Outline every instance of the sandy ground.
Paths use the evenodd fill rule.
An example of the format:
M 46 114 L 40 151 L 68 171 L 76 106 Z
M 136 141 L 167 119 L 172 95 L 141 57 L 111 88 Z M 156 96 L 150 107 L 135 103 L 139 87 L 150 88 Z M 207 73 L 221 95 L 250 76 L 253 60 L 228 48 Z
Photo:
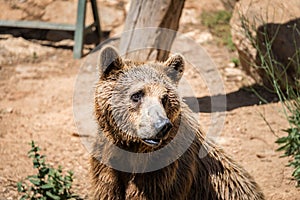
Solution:
M 74 122 L 73 111 L 73 98 L 75 81 L 81 65 L 85 63 L 86 57 L 75 61 L 72 57 L 72 41 L 53 42 L 50 46 L 39 40 L 29 40 L 19 37 L 13 37 L 9 31 L 0 35 L 0 153 L 1 157 L 0 168 L 0 199 L 17 199 L 19 196 L 17 192 L 16 183 L 24 179 L 28 175 L 36 172 L 32 169 L 31 161 L 27 156 L 27 152 L 30 148 L 28 143 L 33 139 L 42 149 L 42 153 L 47 155 L 47 162 L 55 166 L 62 165 L 65 170 L 73 170 L 75 175 L 74 191 L 84 198 L 88 199 L 88 153 L 80 138 Z M 282 153 L 275 150 L 279 147 L 274 143 L 278 136 L 285 135 L 281 130 L 288 126 L 280 105 L 275 97 L 262 90 L 263 95 L 273 103 L 261 105 L 258 98 L 245 87 L 254 83 L 244 72 L 230 64 L 230 60 L 237 55 L 226 48 L 218 45 L 210 37 L 205 27 L 201 26 L 199 20 L 200 13 L 205 9 L 223 9 L 222 4 L 217 0 L 198 3 L 191 0 L 187 0 L 183 16 L 181 20 L 180 31 L 193 38 L 204 47 L 215 63 L 220 73 L 225 86 L 227 101 L 226 116 L 224 126 L 216 141 L 221 146 L 236 160 L 250 172 L 261 187 L 267 198 L 273 200 L 286 199 L 293 200 L 300 199 L 300 190 L 294 187 L 295 183 L 291 178 L 291 169 L 286 166 L 288 158 L 279 158 Z M 49 6 L 54 7 L 59 5 L 58 1 L 51 0 L 43 1 L 45 5 L 39 5 L 33 1 L 12 1 L 0 0 L 0 8 L 6 11 L 0 15 L 1 19 L 8 19 L 12 16 L 21 16 L 16 19 L 36 19 L 40 17 L 47 21 L 55 20 L 57 16 L 53 16 L 44 11 Z M 210 98 L 205 83 L 192 73 L 191 69 L 187 69 L 185 76 L 192 86 L 200 106 L 200 112 L 196 111 L 205 130 L 209 130 L 213 123 L 209 118 L 214 114 L 210 108 Z M 112 22 L 113 26 L 103 26 L 114 33 L 120 32 L 125 17 L 120 13 L 118 23 L 107 20 L 107 24 Z M 112 2 L 102 2 L 114 12 L 113 5 L 120 12 L 126 12 L 126 2 L 118 3 Z M 61 1 L 70 3 L 74 4 L 74 1 Z

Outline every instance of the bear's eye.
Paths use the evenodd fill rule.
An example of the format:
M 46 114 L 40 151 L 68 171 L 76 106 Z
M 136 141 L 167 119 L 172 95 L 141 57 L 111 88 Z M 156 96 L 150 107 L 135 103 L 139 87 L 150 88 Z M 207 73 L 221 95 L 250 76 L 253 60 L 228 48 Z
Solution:
M 167 94 L 163 96 L 161 100 L 162 101 L 162 105 L 165 106 L 167 104 L 168 100 L 168 95 Z
M 131 99 L 132 101 L 137 103 L 138 102 L 141 100 L 144 95 L 143 91 L 139 91 L 131 95 Z

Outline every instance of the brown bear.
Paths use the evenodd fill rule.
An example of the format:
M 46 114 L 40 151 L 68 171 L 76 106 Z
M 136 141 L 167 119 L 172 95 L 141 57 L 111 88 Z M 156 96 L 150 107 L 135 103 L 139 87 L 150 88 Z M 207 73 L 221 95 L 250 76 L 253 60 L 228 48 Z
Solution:
M 129 200 L 135 199 L 152 200 L 174 199 L 183 200 L 212 200 L 216 199 L 237 200 L 253 200 L 264 199 L 263 193 L 250 175 L 240 166 L 225 154 L 224 151 L 211 142 L 207 140 L 197 121 L 193 116 L 192 112 L 179 96 L 177 89 L 177 85 L 182 76 L 185 66 L 183 57 L 177 53 L 164 62 L 136 62 L 122 59 L 113 47 L 108 46 L 100 52 L 98 65 L 99 69 L 99 79 L 95 89 L 95 114 L 99 132 L 95 140 L 90 161 L 91 166 L 90 170 L 92 186 L 91 199 L 100 199 Z

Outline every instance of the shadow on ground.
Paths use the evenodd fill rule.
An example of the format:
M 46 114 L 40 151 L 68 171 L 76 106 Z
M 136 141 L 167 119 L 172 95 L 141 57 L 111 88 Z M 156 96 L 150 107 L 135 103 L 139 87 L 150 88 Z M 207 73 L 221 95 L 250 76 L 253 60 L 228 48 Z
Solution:
M 223 95 L 210 96 L 198 97 L 197 100 L 198 105 L 195 105 L 195 97 L 185 97 L 183 98 L 193 112 L 208 113 L 230 111 L 242 107 L 257 105 L 274 102 L 278 102 L 279 101 L 276 94 L 269 91 L 264 87 L 259 85 L 252 85 L 252 86 L 241 88 L 239 90 Z M 213 103 L 214 106 L 212 106 L 212 101 Z M 226 100 L 226 103 L 223 101 Z
M 0 34 L 9 34 L 13 36 L 14 37 L 21 37 L 28 40 L 36 40 L 47 41 L 47 43 L 42 43 L 41 45 L 65 49 L 73 49 L 73 45 L 58 45 L 54 43 L 57 42 L 64 40 L 73 40 L 74 36 L 74 32 L 72 31 L 50 30 L 43 29 L 23 28 L 1 27 L 0 28 Z M 86 34 L 84 40 L 86 45 L 87 44 L 99 44 L 99 39 L 94 31 Z M 101 42 L 105 40 L 109 37 L 110 32 L 108 31 L 102 31 L 102 35 Z

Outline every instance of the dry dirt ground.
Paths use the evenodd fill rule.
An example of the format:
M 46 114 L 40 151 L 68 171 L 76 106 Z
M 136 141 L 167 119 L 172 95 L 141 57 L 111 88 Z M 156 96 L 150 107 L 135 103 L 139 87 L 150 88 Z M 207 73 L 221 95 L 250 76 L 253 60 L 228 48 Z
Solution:
M 16 183 L 22 180 L 27 176 L 35 173 L 30 160 L 27 156 L 27 152 L 31 147 L 27 144 L 33 139 L 42 149 L 42 153 L 47 155 L 47 161 L 54 166 L 62 165 L 65 170 L 73 170 L 75 175 L 74 191 L 84 198 L 88 199 L 88 153 L 82 144 L 76 127 L 74 123 L 72 101 L 75 81 L 80 67 L 84 62 L 85 58 L 74 60 L 72 56 L 72 41 L 68 40 L 57 42 L 50 42 L 38 40 L 27 40 L 21 37 L 18 31 L 14 30 L 5 31 L 1 29 L 0 40 L 0 153 L 1 157 L 0 168 L 0 199 L 17 199 L 19 196 L 17 192 Z M 281 130 L 288 126 L 276 97 L 263 93 L 272 103 L 260 105 L 257 97 L 246 89 L 240 89 L 253 83 L 245 73 L 230 63 L 231 58 L 237 57 L 236 52 L 231 52 L 225 47 L 217 45 L 214 39 L 200 22 L 200 15 L 203 10 L 210 10 L 223 9 L 223 5 L 217 0 L 197 1 L 187 0 L 180 26 L 180 31 L 193 38 L 204 47 L 216 64 L 224 82 L 228 104 L 226 114 L 225 125 L 216 141 L 236 160 L 250 172 L 261 187 L 267 198 L 274 200 L 284 199 L 293 200 L 300 199 L 300 190 L 295 188 L 295 182 L 291 180 L 291 169 L 286 166 L 288 158 L 279 158 L 282 153 L 276 151 L 277 146 L 274 142 L 278 136 L 285 135 Z M 60 12 L 62 8 L 76 9 L 76 1 L 69 0 L 63 1 L 48 0 L 44 1 L 22 0 L 0 0 L 1 19 L 42 19 L 46 21 L 74 22 L 74 12 L 70 11 Z M 113 34 L 121 31 L 128 4 L 123 1 L 99 1 L 101 7 L 105 7 L 101 15 L 104 30 L 109 30 Z M 191 83 L 200 106 L 199 116 L 205 130 L 214 123 L 210 121 L 211 111 L 209 107 L 209 94 L 204 84 L 188 70 L 185 76 Z M 58 37 L 59 33 L 47 33 L 48 38 Z M 46 34 L 35 30 L 34 34 Z M 49 12 L 55 8 L 58 12 Z M 57 13 L 65 14 L 62 18 Z M 89 51 L 86 47 L 85 52 Z

